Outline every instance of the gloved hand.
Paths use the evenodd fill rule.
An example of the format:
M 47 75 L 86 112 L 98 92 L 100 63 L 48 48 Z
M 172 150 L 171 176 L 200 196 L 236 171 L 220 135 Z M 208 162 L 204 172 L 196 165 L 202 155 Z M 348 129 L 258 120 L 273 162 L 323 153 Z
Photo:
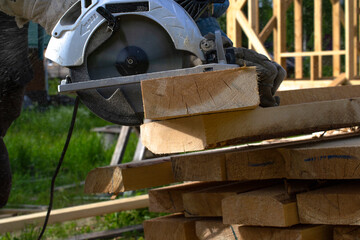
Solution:
M 21 27 L 30 20 L 39 24 L 44 27 L 47 33 L 50 34 L 52 30 L 60 18 L 77 0 L 0 0 L 0 10 L 8 15 L 16 17 L 16 21 L 19 27 Z
M 260 106 L 264 107 L 268 107 L 277 106 L 280 104 L 280 98 L 274 95 L 282 82 L 286 76 L 286 71 L 277 63 L 268 59 L 267 57 L 252 50 L 244 48 L 234 48 L 235 55 L 236 59 L 236 63 L 240 66 L 255 66 L 258 76 L 258 82 L 260 98 Z

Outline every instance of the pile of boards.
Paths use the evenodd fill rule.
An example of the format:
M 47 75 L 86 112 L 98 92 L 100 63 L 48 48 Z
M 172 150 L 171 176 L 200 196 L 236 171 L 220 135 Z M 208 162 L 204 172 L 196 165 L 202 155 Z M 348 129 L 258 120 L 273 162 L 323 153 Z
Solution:
M 149 220 L 144 222 L 145 239 L 149 240 L 174 239 L 287 239 L 360 239 L 360 191 L 360 138 L 360 134 L 357 127 L 360 123 L 360 86 L 355 86 L 340 87 L 280 92 L 282 105 L 275 108 L 259 108 L 162 120 L 143 124 L 141 135 L 144 145 L 154 152 L 171 154 L 179 152 L 205 150 L 201 152 L 173 155 L 146 161 L 94 169 L 89 173 L 85 185 L 85 193 L 109 193 L 118 194 L 125 191 L 170 185 L 149 190 L 149 210 L 155 212 L 167 213 L 171 215 Z M 218 149 L 212 149 L 216 147 L 330 130 L 345 127 L 348 132 L 317 136 L 312 135 L 261 142 Z M 164 96 L 158 92 L 156 96 Z M 231 83 L 226 84 L 231 89 Z

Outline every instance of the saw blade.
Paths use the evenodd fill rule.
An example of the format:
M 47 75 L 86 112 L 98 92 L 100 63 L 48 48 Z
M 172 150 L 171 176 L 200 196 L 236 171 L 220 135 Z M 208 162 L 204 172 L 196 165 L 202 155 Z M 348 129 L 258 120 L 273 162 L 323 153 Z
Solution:
M 115 32 L 106 40 L 101 45 L 95 40 L 90 42 L 87 48 L 93 50 L 85 52 L 87 57 L 83 66 L 71 69 L 72 78 L 74 82 L 94 80 L 121 76 L 179 69 L 183 67 L 183 59 L 186 54 L 175 49 L 173 42 L 168 34 L 159 24 L 152 20 L 143 16 L 137 15 L 124 15 L 119 18 L 119 30 Z M 96 114 L 108 121 L 123 125 L 137 125 L 142 123 L 143 119 L 143 112 L 141 91 L 140 84 L 135 84 L 114 88 L 112 87 L 78 92 L 79 97 L 86 106 Z M 92 38 L 103 38 L 95 35 L 103 34 L 106 35 L 106 27 L 97 30 Z M 99 45 L 98 47 L 90 46 L 92 45 Z

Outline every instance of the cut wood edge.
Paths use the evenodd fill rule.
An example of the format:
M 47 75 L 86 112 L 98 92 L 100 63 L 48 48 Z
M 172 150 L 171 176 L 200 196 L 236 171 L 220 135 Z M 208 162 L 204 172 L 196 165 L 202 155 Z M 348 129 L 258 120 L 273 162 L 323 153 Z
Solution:
M 260 103 L 257 80 L 257 75 L 255 67 L 239 67 L 239 68 L 207 72 L 188 75 L 146 80 L 141 82 L 144 113 L 146 119 L 160 120 L 211 113 L 250 109 L 256 108 Z
M 117 194 L 125 191 L 136 190 L 170 184 L 175 182 L 172 171 L 170 159 L 166 157 L 154 160 L 150 160 L 133 163 L 123 164 L 112 166 L 97 168 L 89 172 L 85 182 L 85 193 L 106 193 Z

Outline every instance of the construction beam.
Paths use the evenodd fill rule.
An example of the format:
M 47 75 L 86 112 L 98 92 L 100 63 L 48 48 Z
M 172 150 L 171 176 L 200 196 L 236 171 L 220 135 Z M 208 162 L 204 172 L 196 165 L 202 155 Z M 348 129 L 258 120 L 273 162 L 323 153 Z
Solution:
M 134 197 L 126 198 L 110 201 L 96 203 L 72 207 L 60 209 L 52 210 L 48 223 L 51 224 L 74 220 L 84 218 L 97 216 L 110 213 L 136 209 L 145 208 L 149 206 L 149 202 L 148 195 L 143 195 Z M 0 219 L 0 233 L 3 233 L 15 231 L 23 229 L 27 226 L 38 226 L 43 224 L 47 211 L 43 211 L 43 212 L 31 214 L 9 218 L 4 219 Z
M 117 194 L 126 191 L 143 189 L 145 188 L 169 184 L 175 182 L 172 172 L 170 158 L 164 158 L 155 160 L 150 160 L 139 162 L 97 168 L 89 172 L 85 182 L 84 192 L 89 194 L 92 193 L 106 193 Z
M 153 79 L 142 81 L 141 84 L 144 112 L 145 118 L 157 120 L 210 113 L 250 109 L 254 109 L 259 105 L 260 101 L 258 90 L 257 75 L 255 67 L 245 67 L 226 70 L 179 76 L 167 78 Z
M 333 50 L 335 51 L 339 51 L 341 47 L 341 27 L 340 18 L 341 4 L 340 0 L 331 0 L 332 4 L 332 40 Z M 340 55 L 334 55 L 333 58 L 333 76 L 339 76 L 341 72 L 341 60 Z
M 346 183 L 315 190 L 305 193 L 297 194 L 297 200 L 300 222 L 306 224 L 319 224 L 342 225 L 360 225 L 360 211 L 359 207 L 360 203 L 360 186 L 358 182 L 351 183 Z
M 236 18 L 242 29 L 247 36 L 252 45 L 254 49 L 254 50 L 270 59 L 271 59 L 271 57 L 260 40 L 258 36 L 255 31 L 251 28 L 251 26 L 248 21 L 245 15 L 242 11 L 237 11 L 236 14 Z
M 357 109 L 360 107 L 360 98 L 351 98 L 339 100 L 316 102 L 276 107 L 272 108 L 258 108 L 254 110 L 249 110 L 234 112 L 205 115 L 169 120 L 148 123 L 141 125 L 141 138 L 145 146 L 151 151 L 158 154 L 194 151 L 241 143 L 302 134 L 311 133 L 318 131 L 347 127 L 357 126 L 360 122 L 360 116 Z
M 264 43 L 266 40 L 271 34 L 276 26 L 277 22 L 276 21 L 276 17 L 274 16 L 272 16 L 259 35 L 259 38 L 262 43 Z
M 149 191 L 149 209 L 151 212 L 174 213 L 183 212 L 184 210 L 183 198 L 183 194 L 190 192 L 197 191 L 205 188 L 206 189 L 210 187 L 220 186 L 228 184 L 226 182 L 190 182 L 192 183 L 187 183 L 176 185 L 153 189 Z
M 354 27 L 354 6 L 355 8 L 354 0 L 345 0 L 345 47 L 346 51 L 345 60 L 345 71 L 347 80 L 352 80 L 355 74 L 354 63 L 355 50 L 354 47 L 354 34 L 355 36 Z
M 226 198 L 231 196 L 235 196 L 238 194 L 265 187 L 272 185 L 274 181 L 257 182 L 235 182 L 222 185 L 218 186 L 212 186 L 195 191 L 187 192 L 182 195 L 184 207 L 185 217 L 220 217 L 223 215 L 222 208 L 222 200 Z
M 324 101 L 341 100 L 339 99 L 355 98 L 360 97 L 360 86 L 339 86 L 337 87 L 326 87 L 307 89 L 303 89 L 284 91 L 280 91 L 276 93 L 280 98 L 281 103 L 279 104 L 282 106 L 290 105 L 307 103 Z
M 295 45 L 295 52 L 302 52 L 303 50 L 303 30 L 302 32 L 303 27 L 302 20 L 303 16 L 302 12 L 303 0 L 294 0 L 294 31 L 295 37 L 294 35 Z M 302 57 L 296 57 L 295 60 L 295 78 L 299 79 L 303 78 L 303 61 Z
M 314 50 L 320 52 L 318 51 L 322 51 L 322 24 L 322 20 L 323 16 L 322 11 L 323 0 L 317 0 L 314 3 Z M 311 69 L 311 71 L 314 71 L 312 75 L 313 76 L 312 80 L 319 79 L 322 77 L 322 57 L 320 56 L 314 56 L 313 58 L 313 62 L 314 68 Z
M 173 240 L 197 240 L 195 225 L 196 221 L 203 220 L 199 218 L 185 218 L 182 214 L 177 214 L 148 220 L 143 222 L 145 237 L 146 240 L 168 240 L 169 238 Z
M 241 193 L 237 195 L 225 198 L 222 202 L 222 208 L 223 224 L 239 224 L 251 226 L 261 226 L 284 227 L 292 226 L 299 223 L 299 219 L 297 211 L 296 200 L 288 195 L 283 185 L 278 185 L 252 191 Z
M 357 136 L 353 138 L 343 139 L 320 143 L 306 144 L 302 146 L 280 149 L 279 150 L 286 162 L 286 177 L 289 179 L 356 179 L 360 178 L 360 170 L 358 167 L 360 163 L 360 140 Z
M 327 240 L 332 239 L 332 226 L 320 225 L 314 225 L 316 226 L 308 225 L 299 225 L 294 227 L 286 228 L 282 228 L 260 227 L 255 227 L 239 226 L 237 230 L 239 231 L 239 239 L 255 239 L 278 240 L 286 240 L 290 239 L 305 240 L 314 240 L 312 239 L 321 240 Z
M 248 1 L 248 17 L 249 23 L 251 27 L 258 36 L 259 32 L 259 0 L 250 0 L 252 1 Z M 249 45 L 248 43 L 249 49 L 253 49 L 250 38 L 249 41 Z

